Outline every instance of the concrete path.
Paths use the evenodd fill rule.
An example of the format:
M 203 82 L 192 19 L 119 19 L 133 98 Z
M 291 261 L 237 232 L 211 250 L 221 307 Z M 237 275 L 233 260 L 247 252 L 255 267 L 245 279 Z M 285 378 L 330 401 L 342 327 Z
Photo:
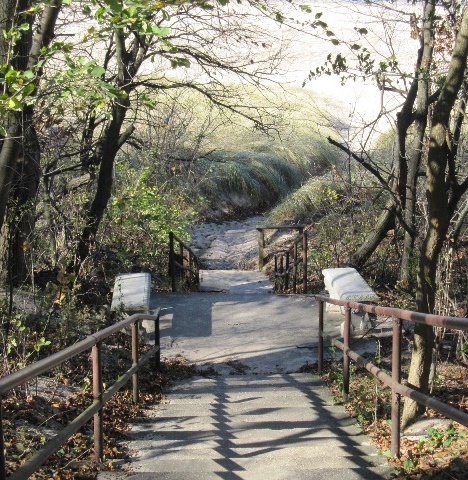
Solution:
M 313 296 L 273 296 L 266 279 L 256 272 L 224 272 L 203 272 L 203 287 L 217 293 L 155 294 L 152 298 L 152 308 L 162 307 L 161 328 L 163 357 L 182 355 L 207 374 L 177 384 L 167 394 L 167 404 L 153 407 L 148 411 L 144 421 L 134 425 L 129 434 L 129 448 L 135 453 L 124 474 L 106 473 L 99 476 L 100 480 L 124 477 L 131 479 L 266 479 L 388 479 L 390 471 L 384 458 L 379 455 L 342 407 L 334 405 L 321 380 L 312 374 L 300 373 L 301 367 L 316 361 L 317 307 Z M 328 315 L 326 323 L 329 333 L 338 336 L 342 316 L 338 314 Z

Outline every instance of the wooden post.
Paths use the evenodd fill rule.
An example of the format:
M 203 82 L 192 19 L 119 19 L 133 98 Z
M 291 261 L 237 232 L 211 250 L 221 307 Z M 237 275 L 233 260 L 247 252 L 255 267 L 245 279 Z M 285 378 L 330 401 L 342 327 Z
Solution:
M 258 270 L 262 270 L 262 269 L 264 265 L 264 249 L 265 245 L 264 234 L 264 230 L 261 228 L 257 228 L 258 250 Z
M 169 272 L 171 279 L 171 287 L 172 293 L 176 291 L 175 271 L 175 267 L 174 260 L 175 262 L 174 253 L 174 236 L 173 232 L 169 232 Z
M 307 256 L 308 252 L 307 251 L 308 247 L 307 242 L 307 232 L 303 232 L 302 236 L 303 238 L 303 256 L 302 260 L 303 266 L 303 294 L 307 294 Z
M 158 311 L 157 317 L 154 321 L 154 325 L 155 337 L 154 335 L 155 346 L 159 346 L 159 349 L 155 355 L 155 364 L 154 362 L 155 369 L 159 371 L 161 368 L 161 353 L 160 332 L 160 314 Z

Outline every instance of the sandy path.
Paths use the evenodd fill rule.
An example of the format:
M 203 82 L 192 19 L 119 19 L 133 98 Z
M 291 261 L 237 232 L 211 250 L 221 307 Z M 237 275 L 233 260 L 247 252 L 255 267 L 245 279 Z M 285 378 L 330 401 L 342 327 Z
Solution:
M 190 231 L 192 239 L 190 245 L 193 250 L 201 259 L 206 269 L 218 269 L 222 270 L 237 269 L 254 269 L 257 263 L 258 249 L 257 232 L 256 228 L 262 221 L 264 217 L 256 216 L 240 221 L 232 221 L 220 223 L 212 223 L 198 224 L 191 227 Z

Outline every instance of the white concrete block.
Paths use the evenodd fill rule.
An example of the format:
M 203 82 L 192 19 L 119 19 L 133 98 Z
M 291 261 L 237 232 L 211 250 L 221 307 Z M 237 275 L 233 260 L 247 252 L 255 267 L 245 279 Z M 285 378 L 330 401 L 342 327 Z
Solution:
M 123 309 L 126 313 L 149 313 L 149 309 L 151 289 L 151 274 L 142 272 L 140 273 L 120 274 L 116 277 L 114 287 L 111 310 Z
M 324 277 L 325 288 L 329 293 L 330 298 L 359 302 L 375 302 L 380 299 L 359 273 L 353 268 L 348 267 L 344 268 L 333 268 L 321 270 Z M 326 311 L 336 311 L 340 310 L 343 314 L 343 308 L 331 304 L 327 304 Z

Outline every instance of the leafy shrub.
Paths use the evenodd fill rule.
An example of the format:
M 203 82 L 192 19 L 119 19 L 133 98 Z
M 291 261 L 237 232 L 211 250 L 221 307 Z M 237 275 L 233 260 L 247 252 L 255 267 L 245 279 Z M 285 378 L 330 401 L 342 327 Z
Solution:
M 181 238 L 187 238 L 186 227 L 193 217 L 194 211 L 184 211 L 177 202 L 173 201 L 171 194 L 162 192 L 160 188 L 151 182 L 150 170 L 146 168 L 138 172 L 122 166 L 119 174 L 122 176 L 119 187 L 116 191 L 108 210 L 108 217 L 101 240 L 103 246 L 114 253 L 116 263 L 120 271 L 131 270 L 136 268 L 152 270 L 160 261 L 161 254 L 166 257 L 169 232 L 172 231 Z

